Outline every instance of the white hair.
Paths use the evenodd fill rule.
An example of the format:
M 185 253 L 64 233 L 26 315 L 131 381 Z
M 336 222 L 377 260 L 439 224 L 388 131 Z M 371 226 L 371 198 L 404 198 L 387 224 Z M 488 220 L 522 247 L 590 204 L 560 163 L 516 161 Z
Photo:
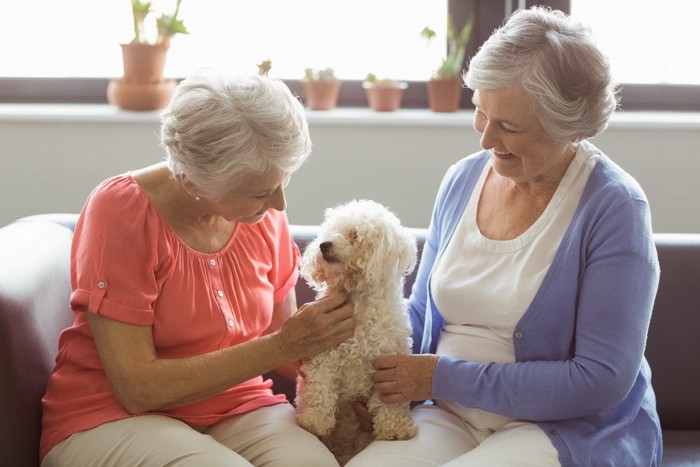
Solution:
M 312 145 L 303 106 L 282 81 L 259 75 L 226 75 L 210 69 L 204 69 L 193 74 L 178 84 L 171 102 L 161 115 L 161 144 L 166 152 L 165 160 L 175 175 L 185 174 L 199 194 L 216 199 L 224 196 L 242 185 L 247 175 L 263 173 L 273 168 L 289 173 L 298 169 L 311 152 Z
M 471 60 L 464 76 L 465 83 L 471 90 L 520 87 L 533 99 L 536 117 L 546 133 L 557 141 L 577 141 L 594 136 L 605 129 L 610 117 L 618 105 L 616 90 L 608 60 L 596 45 L 589 27 L 557 10 L 544 7 L 533 7 L 526 10 L 518 10 L 498 29 L 490 37 Z

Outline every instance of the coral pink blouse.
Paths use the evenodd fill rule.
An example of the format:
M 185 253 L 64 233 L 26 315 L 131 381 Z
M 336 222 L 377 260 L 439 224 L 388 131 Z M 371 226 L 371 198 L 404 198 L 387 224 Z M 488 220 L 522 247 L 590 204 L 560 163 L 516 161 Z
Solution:
M 211 352 L 254 339 L 262 335 L 271 323 L 273 305 L 286 297 L 297 281 L 299 252 L 291 236 L 285 213 L 272 210 L 258 224 L 239 224 L 226 246 L 216 253 L 206 254 L 194 251 L 182 242 L 132 177 L 128 174 L 114 177 L 102 182 L 90 195 L 77 224 L 71 254 L 71 272 L 72 292 L 70 304 L 75 316 L 74 324 L 61 334 L 56 364 L 43 399 L 43 425 L 40 450 L 41 459 L 59 442 L 74 433 L 130 416 L 114 397 L 104 371 L 83 308 L 113 319 L 136 325 L 152 327 L 154 342 L 159 358 L 178 358 Z M 191 424 L 210 425 L 232 415 L 283 402 L 286 397 L 272 394 L 271 381 L 256 377 L 205 400 L 162 413 Z

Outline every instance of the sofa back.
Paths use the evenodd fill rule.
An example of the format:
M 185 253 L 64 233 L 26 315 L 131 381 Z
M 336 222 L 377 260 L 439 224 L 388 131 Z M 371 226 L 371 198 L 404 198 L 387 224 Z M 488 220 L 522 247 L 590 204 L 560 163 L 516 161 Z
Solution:
M 660 266 L 660 280 L 650 326 L 645 354 L 652 370 L 652 382 L 657 398 L 657 407 L 664 430 L 700 430 L 700 234 L 654 234 Z
M 53 366 L 60 331 L 71 324 L 73 316 L 69 308 L 69 255 L 73 229 L 77 218 L 76 214 L 52 214 L 24 218 L 0 229 L 0 388 L 0 457 L 2 466 L 37 466 L 41 411 L 40 401 Z M 658 409 L 664 430 L 683 430 L 700 429 L 700 324 L 700 234 L 656 234 L 655 238 L 661 269 L 661 278 L 651 323 L 646 354 L 652 369 L 652 379 L 657 398 Z M 317 235 L 319 227 L 292 225 L 292 233 L 301 250 Z M 301 279 L 296 285 L 297 301 L 299 305 L 313 299 L 313 293 Z M 412 229 L 421 249 L 425 239 L 426 229 Z M 407 295 L 415 277 L 415 271 L 407 278 L 405 290 Z M 281 388 L 293 400 L 294 387 Z

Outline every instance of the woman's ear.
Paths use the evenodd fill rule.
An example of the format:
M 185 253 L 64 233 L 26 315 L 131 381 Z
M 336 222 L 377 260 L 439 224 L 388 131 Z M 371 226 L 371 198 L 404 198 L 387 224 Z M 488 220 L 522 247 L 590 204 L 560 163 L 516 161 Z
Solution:
M 186 193 L 199 202 L 200 198 L 197 193 L 196 189 L 192 183 L 184 173 L 180 173 L 178 176 L 180 180 L 182 186 Z

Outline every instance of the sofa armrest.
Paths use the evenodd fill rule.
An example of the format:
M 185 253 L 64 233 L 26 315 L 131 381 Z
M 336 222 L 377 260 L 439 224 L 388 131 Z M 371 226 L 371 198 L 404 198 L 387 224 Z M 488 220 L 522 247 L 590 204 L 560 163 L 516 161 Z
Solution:
M 0 410 L 3 414 L 0 426 L 0 464 L 30 466 L 38 464 L 39 440 L 41 425 L 41 401 L 50 373 L 54 367 L 59 333 L 73 321 L 73 315 L 69 307 L 70 286 L 69 271 L 69 257 L 72 238 L 72 229 L 48 220 L 36 219 L 29 222 L 16 222 L 0 229 L 0 340 L 2 348 L 0 355 Z

